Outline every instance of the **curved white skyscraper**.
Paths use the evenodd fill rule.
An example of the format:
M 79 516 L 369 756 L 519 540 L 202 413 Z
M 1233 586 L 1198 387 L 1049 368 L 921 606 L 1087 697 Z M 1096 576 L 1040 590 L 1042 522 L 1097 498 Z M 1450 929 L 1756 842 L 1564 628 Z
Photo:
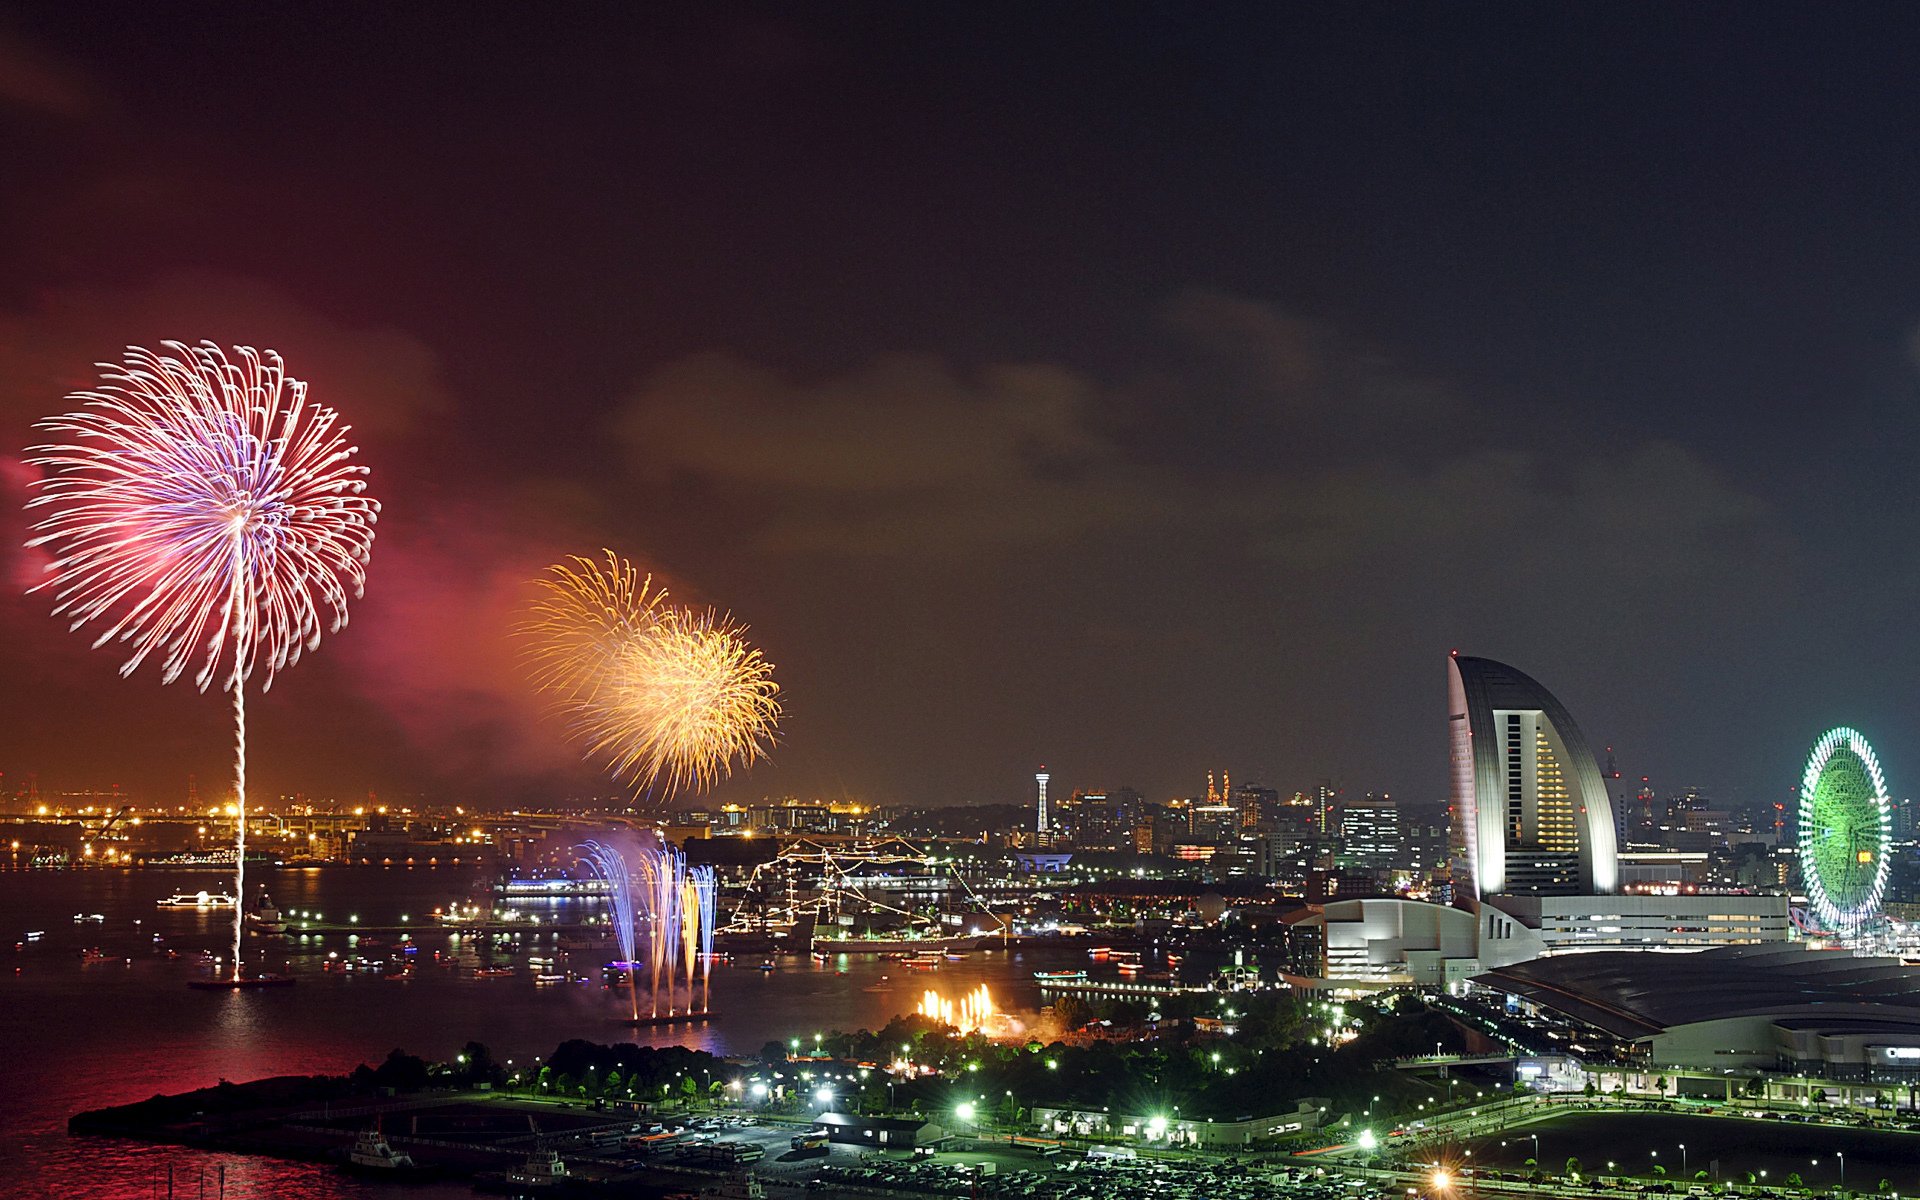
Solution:
M 1596 759 L 1566 709 L 1541 685 L 1512 667 L 1491 660 L 1454 656 L 1448 662 L 1449 738 L 1452 774 L 1452 825 L 1458 859 L 1464 862 L 1472 880 L 1457 881 L 1474 897 L 1501 894 L 1611 894 L 1618 888 L 1617 848 L 1612 807 Z

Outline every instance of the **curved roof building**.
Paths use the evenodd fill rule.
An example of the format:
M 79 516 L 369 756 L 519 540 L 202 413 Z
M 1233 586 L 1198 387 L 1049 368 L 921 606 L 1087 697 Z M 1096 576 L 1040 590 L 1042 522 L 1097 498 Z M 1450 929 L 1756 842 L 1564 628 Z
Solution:
M 1612 807 L 1596 761 L 1581 732 L 1561 703 L 1537 682 L 1516 669 L 1494 661 L 1454 655 L 1448 667 L 1449 737 L 1452 777 L 1452 824 L 1457 851 L 1471 877 L 1466 889 L 1473 897 L 1506 893 L 1609 895 L 1617 889 L 1617 847 Z

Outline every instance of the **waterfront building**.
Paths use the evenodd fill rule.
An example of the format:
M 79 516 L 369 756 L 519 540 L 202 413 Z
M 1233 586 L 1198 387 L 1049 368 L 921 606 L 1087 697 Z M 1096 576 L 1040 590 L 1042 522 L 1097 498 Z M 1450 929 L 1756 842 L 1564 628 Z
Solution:
M 1600 770 L 1584 736 L 1562 704 L 1541 685 L 1516 669 L 1491 660 L 1454 655 L 1448 661 L 1448 705 L 1454 833 L 1462 868 L 1470 878 L 1472 895 L 1483 897 L 1509 892 L 1548 894 L 1608 894 L 1617 888 L 1615 822 Z
M 1626 1055 L 1642 1059 L 1650 1069 L 1686 1067 L 1710 1071 L 1725 1080 L 1729 1072 L 1780 1072 L 1803 1077 L 1920 1087 L 1920 976 L 1897 960 L 1815 950 L 1797 944 L 1733 946 L 1677 957 L 1608 953 L 1547 958 L 1491 970 L 1472 981 L 1503 1001 L 1510 996 L 1527 1009 L 1554 1013 L 1611 1039 Z
M 1476 918 L 1462 909 L 1390 897 L 1333 900 L 1315 910 L 1287 918 L 1290 927 L 1287 981 L 1294 986 L 1318 990 L 1367 991 L 1410 986 L 1439 988 L 1455 986 L 1480 972 Z M 1316 948 L 1321 959 L 1316 965 L 1303 951 Z M 1292 935 L 1316 929 L 1318 937 Z
M 1785 943 L 1791 934 L 1788 899 L 1780 895 L 1673 893 L 1665 894 L 1590 896 L 1499 896 L 1482 902 L 1480 916 L 1481 959 L 1490 966 L 1558 955 L 1612 951 L 1697 952 L 1723 947 Z

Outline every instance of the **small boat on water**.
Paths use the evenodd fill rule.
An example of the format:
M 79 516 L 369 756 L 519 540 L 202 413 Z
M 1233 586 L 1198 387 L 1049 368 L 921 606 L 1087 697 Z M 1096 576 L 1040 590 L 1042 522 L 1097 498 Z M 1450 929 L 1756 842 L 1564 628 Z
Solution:
M 1052 970 L 1048 971 L 1037 971 L 1033 973 L 1035 979 L 1043 982 L 1050 981 L 1076 981 L 1088 979 L 1087 973 L 1083 970 Z
M 265 934 L 283 934 L 286 930 L 286 925 L 281 913 L 263 887 L 253 909 L 246 917 L 248 924 L 258 932 Z
M 194 893 L 179 893 L 156 902 L 157 907 L 168 908 L 189 908 L 198 909 L 233 908 L 236 904 L 235 897 L 221 893 L 214 893 L 203 889 Z
M 531 1152 L 523 1164 L 515 1170 L 502 1172 L 484 1172 L 475 1176 L 474 1183 L 479 1190 L 497 1193 L 520 1194 L 526 1192 L 557 1191 L 568 1184 L 569 1174 L 564 1162 L 557 1151 L 541 1147 Z
M 484 966 L 475 968 L 474 973 L 475 978 L 512 978 L 518 973 L 515 967 L 501 965 L 503 966 Z
M 396 1176 L 416 1173 L 419 1169 L 409 1154 L 394 1150 L 376 1126 L 359 1133 L 347 1156 L 346 1164 L 349 1170 L 359 1173 L 386 1176 Z
M 876 983 L 866 986 L 861 990 L 871 993 L 888 993 L 894 990 L 888 976 L 882 975 Z

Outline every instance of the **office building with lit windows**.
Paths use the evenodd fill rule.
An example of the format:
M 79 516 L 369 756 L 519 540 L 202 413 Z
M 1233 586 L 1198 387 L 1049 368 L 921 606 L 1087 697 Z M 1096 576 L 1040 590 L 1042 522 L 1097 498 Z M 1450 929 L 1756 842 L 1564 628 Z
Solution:
M 1455 655 L 1448 660 L 1448 705 L 1455 851 L 1471 896 L 1504 894 L 1579 895 L 1609 894 L 1618 889 L 1613 809 L 1596 760 L 1578 726 L 1558 700 L 1530 677 L 1502 663 Z

